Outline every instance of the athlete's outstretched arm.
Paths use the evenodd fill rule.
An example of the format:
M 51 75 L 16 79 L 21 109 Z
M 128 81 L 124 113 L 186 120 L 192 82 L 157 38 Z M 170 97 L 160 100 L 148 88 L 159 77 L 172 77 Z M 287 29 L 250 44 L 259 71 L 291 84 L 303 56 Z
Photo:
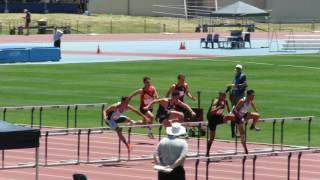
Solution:
M 151 103 L 144 107 L 143 109 L 147 110 L 148 109 L 151 107 L 153 107 L 151 106 L 157 103 L 159 104 L 162 100 L 163 102 L 163 99 L 162 99 L 154 99 Z
M 139 89 L 133 92 L 129 95 L 129 101 L 135 96 L 139 95 L 140 94 L 141 94 L 142 89 Z
M 256 112 L 258 112 L 254 102 L 252 101 L 251 103 L 252 109 Z
M 166 94 L 166 97 L 170 97 L 171 93 L 173 92 L 175 88 L 175 84 L 173 84 L 169 89 Z
M 197 115 L 195 113 L 190 106 L 183 102 L 179 100 L 178 101 L 177 105 L 178 105 L 188 110 L 192 115 L 193 116 Z
M 195 99 L 191 94 L 189 91 L 189 88 L 187 84 L 186 85 L 186 95 L 191 99 L 194 101 L 195 101 Z
M 128 107 L 128 109 L 135 113 L 143 118 L 145 118 L 144 114 L 143 114 L 135 108 L 129 104 Z
M 155 93 L 154 92 L 154 97 L 155 99 L 159 99 L 159 96 L 157 91 L 155 87 L 154 89 Z
M 115 109 L 116 104 L 113 104 L 109 106 L 110 107 L 105 108 L 103 112 L 103 116 L 104 120 L 107 119 L 107 114 Z

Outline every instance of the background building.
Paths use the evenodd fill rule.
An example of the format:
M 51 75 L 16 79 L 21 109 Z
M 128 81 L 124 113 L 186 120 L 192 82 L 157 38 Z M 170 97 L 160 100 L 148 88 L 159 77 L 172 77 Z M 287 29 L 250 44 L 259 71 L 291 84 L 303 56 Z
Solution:
M 104 13 L 140 16 L 184 16 L 186 13 L 197 16 L 203 16 L 208 15 L 208 11 L 215 11 L 216 6 L 221 7 L 231 4 L 238 0 L 90 0 L 88 8 L 93 13 Z M 282 22 L 301 22 L 320 21 L 320 13 L 319 9 L 320 5 L 320 0 L 246 0 L 241 0 L 262 9 L 271 10 L 271 21 Z

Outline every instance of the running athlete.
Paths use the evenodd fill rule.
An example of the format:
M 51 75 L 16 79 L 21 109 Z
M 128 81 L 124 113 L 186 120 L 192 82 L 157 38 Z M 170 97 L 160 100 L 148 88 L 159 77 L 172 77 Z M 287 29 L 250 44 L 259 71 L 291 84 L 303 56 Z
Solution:
M 168 98 L 173 91 L 178 91 L 179 93 L 179 100 L 183 102 L 184 102 L 184 99 L 185 95 L 194 101 L 195 101 L 195 99 L 191 94 L 189 91 L 189 88 L 187 83 L 185 83 L 185 75 L 181 74 L 180 73 L 177 77 L 177 83 L 173 84 L 172 85 L 168 91 L 166 95 Z M 183 108 L 182 109 L 179 105 L 178 107 L 177 105 L 176 110 L 183 113 L 185 117 L 186 121 L 192 120 L 191 119 L 191 114 Z
M 185 83 L 185 75 L 181 74 L 180 73 L 177 77 L 177 83 L 173 84 L 172 85 L 168 91 L 166 95 L 166 97 L 169 97 L 173 91 L 178 91 L 179 93 L 179 100 L 183 102 L 184 102 L 184 96 L 187 95 L 188 97 L 194 101 L 195 101 L 195 99 L 191 94 L 189 91 L 188 85 L 189 84 Z
M 210 150 L 213 142 L 215 138 L 216 130 L 216 126 L 224 123 L 224 110 L 226 106 L 229 113 L 230 112 L 230 108 L 227 100 L 226 99 L 226 93 L 222 91 L 220 91 L 219 94 L 219 96 L 213 99 L 212 100 L 207 114 L 208 126 L 210 130 L 210 135 L 209 140 L 207 146 L 207 156 L 209 156 Z
M 125 138 L 122 133 L 122 129 L 118 126 L 118 123 L 127 123 L 131 125 L 137 124 L 138 125 L 142 123 L 142 121 L 135 122 L 123 114 L 125 111 L 130 110 L 135 113 L 142 117 L 144 119 L 148 119 L 148 117 L 144 116 L 142 113 L 137 110 L 132 106 L 128 104 L 130 98 L 126 97 L 121 97 L 121 102 L 116 103 L 108 107 L 103 111 L 103 115 L 105 122 L 109 127 L 117 132 L 118 136 L 122 142 L 127 146 L 128 151 L 131 151 L 132 147 L 130 144 L 128 144 Z
M 164 127 L 170 127 L 172 122 L 184 122 L 184 114 L 181 112 L 176 111 L 174 107 L 179 106 L 189 111 L 192 116 L 194 116 L 196 115 L 194 111 L 192 110 L 190 106 L 186 104 L 179 100 L 179 93 L 178 91 L 174 91 L 171 95 L 171 98 L 167 98 L 157 99 L 153 100 L 148 106 L 144 107 L 144 109 L 149 109 L 153 104 L 158 103 L 159 105 L 158 111 L 157 112 L 156 119 L 158 119 L 160 123 L 162 123 Z
M 140 95 L 140 112 L 146 116 L 148 117 L 148 121 L 145 121 L 142 123 L 147 124 L 152 124 L 154 116 L 152 113 L 152 110 L 153 112 L 152 105 L 150 108 L 145 110 L 144 107 L 145 107 L 153 101 L 154 99 L 158 99 L 159 97 L 157 92 L 155 88 L 151 85 L 151 81 L 150 77 L 144 77 L 143 80 L 144 86 L 141 88 L 133 92 L 129 95 L 129 100 L 130 100 L 135 96 Z M 152 128 L 150 127 L 148 127 L 149 133 L 148 131 L 148 136 L 151 138 L 153 138 Z
M 235 121 L 240 134 L 241 142 L 244 148 L 246 154 L 248 151 L 246 144 L 246 141 L 244 136 L 245 132 L 243 124 L 245 121 L 245 124 L 248 120 L 252 119 L 252 124 L 250 128 L 250 130 L 260 131 L 260 128 L 256 128 L 256 124 L 260 117 L 260 115 L 257 111 L 256 107 L 253 101 L 254 100 L 255 92 L 254 90 L 248 90 L 246 93 L 246 97 L 243 98 L 239 100 L 237 104 L 233 109 L 231 113 L 224 118 L 225 122 L 230 121 L 228 120 Z M 255 112 L 248 112 L 248 110 L 251 106 L 254 111 Z

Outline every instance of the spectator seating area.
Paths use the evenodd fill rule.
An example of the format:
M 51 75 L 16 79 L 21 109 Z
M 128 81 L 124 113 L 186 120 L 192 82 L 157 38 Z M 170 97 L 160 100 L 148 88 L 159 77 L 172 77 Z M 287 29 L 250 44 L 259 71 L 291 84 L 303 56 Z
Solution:
M 246 48 L 246 44 L 248 44 L 251 49 L 251 34 L 248 32 L 243 32 L 239 30 L 234 30 L 230 32 L 230 36 L 226 36 L 222 37 L 218 34 L 214 34 L 209 33 L 206 38 L 201 38 L 200 41 L 200 47 L 202 47 L 202 44 L 205 44 L 205 48 L 209 48 L 209 45 L 211 45 L 211 48 L 215 48 L 214 44 L 215 45 L 216 44 L 218 48 L 228 48 L 232 49 L 237 48 Z
M 302 35 L 304 34 L 295 35 L 293 34 L 287 35 L 287 39 L 283 45 L 283 49 L 286 50 L 320 50 L 320 33 L 315 32 L 312 34 L 308 34 Z

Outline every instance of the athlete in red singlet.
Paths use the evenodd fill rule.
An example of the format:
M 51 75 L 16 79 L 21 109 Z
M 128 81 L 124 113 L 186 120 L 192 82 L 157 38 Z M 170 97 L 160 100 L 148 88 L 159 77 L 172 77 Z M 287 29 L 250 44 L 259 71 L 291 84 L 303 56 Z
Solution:
M 195 101 L 195 99 L 191 94 L 189 91 L 188 85 L 189 84 L 185 83 L 185 77 L 183 74 L 179 74 L 177 77 L 177 83 L 173 84 L 172 85 L 168 91 L 166 95 L 166 97 L 168 97 L 170 96 L 172 92 L 176 91 L 179 92 L 179 100 L 182 102 L 184 102 L 184 99 L 185 95 L 194 101 Z M 191 119 L 192 118 L 190 113 L 184 109 L 179 106 L 178 105 L 175 109 L 175 110 L 183 113 L 184 115 L 185 121 L 190 121 Z
M 144 107 L 145 107 L 149 104 L 155 99 L 158 99 L 159 97 L 157 92 L 155 88 L 151 85 L 151 81 L 150 77 L 144 77 L 143 80 L 144 86 L 141 88 L 133 92 L 129 95 L 129 99 L 133 98 L 135 96 L 140 95 L 140 112 L 142 113 L 149 118 L 149 121 L 145 121 L 142 123 L 147 124 L 152 124 L 154 117 L 154 116 L 152 113 L 152 107 L 150 107 L 150 109 L 145 110 Z M 149 130 L 148 135 L 151 138 L 153 138 L 152 129 L 151 127 L 148 127 Z
M 187 96 L 194 101 L 195 101 L 195 99 L 191 94 L 189 91 L 188 85 L 189 84 L 185 83 L 185 76 L 181 74 L 179 74 L 177 78 L 177 83 L 173 84 L 172 85 L 168 91 L 166 95 L 166 97 L 168 97 L 170 96 L 172 92 L 177 91 L 179 92 L 179 100 L 183 102 L 184 102 L 184 98 L 185 94 Z

